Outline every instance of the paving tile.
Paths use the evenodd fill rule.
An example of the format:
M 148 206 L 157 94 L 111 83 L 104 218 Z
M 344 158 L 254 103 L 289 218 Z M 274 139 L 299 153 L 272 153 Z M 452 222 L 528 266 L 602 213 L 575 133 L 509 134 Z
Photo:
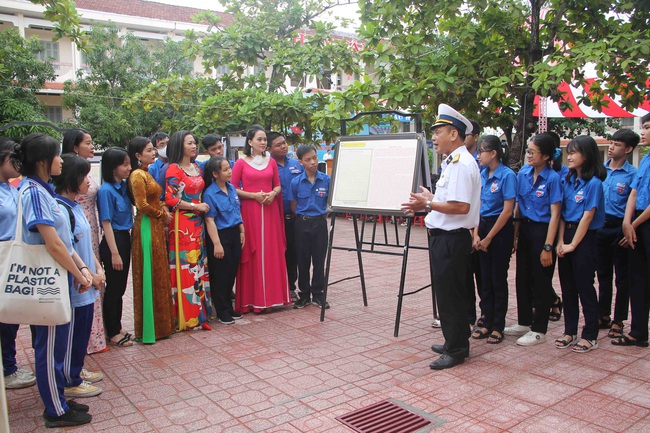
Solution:
M 583 355 L 555 349 L 551 341 L 563 333 L 563 321 L 549 323 L 548 343 L 528 348 L 516 346 L 516 337 L 508 337 L 498 346 L 471 339 L 470 359 L 451 370 L 431 371 L 427 365 L 438 356 L 430 351 L 431 344 L 443 342 L 442 330 L 431 328 L 432 314 L 430 290 L 404 298 L 399 338 L 393 337 L 400 258 L 363 254 L 369 306 L 363 307 L 358 277 L 330 286 L 328 298 L 332 306 L 320 323 L 320 310 L 313 306 L 298 311 L 286 306 L 260 315 L 249 314 L 232 326 L 213 323 L 213 331 L 182 332 L 155 344 L 120 348 L 86 357 L 86 368 L 105 373 L 102 395 L 84 400 L 94 417 L 92 423 L 70 431 L 82 433 L 107 432 L 145 433 L 154 432 L 250 433 L 257 432 L 286 433 L 343 433 L 351 431 L 334 417 L 388 399 L 396 399 L 444 421 L 435 431 L 463 432 L 650 432 L 650 350 L 612 346 L 602 331 L 598 350 Z M 10 424 L 13 433 L 45 432 L 41 415 L 43 408 L 36 387 L 7 391 Z M 428 285 L 428 252 L 411 249 L 406 281 L 409 289 Z M 335 250 L 330 282 L 358 274 L 355 254 Z M 33 369 L 34 358 L 28 326 L 20 326 L 16 353 L 21 366 Z M 509 271 L 510 296 L 507 323 L 516 322 L 514 260 Z M 336 223 L 339 245 L 348 245 L 353 238 L 351 222 Z M 131 289 L 125 294 L 124 327 L 132 330 Z M 414 226 L 413 245 L 426 245 L 425 229 Z M 555 287 L 560 288 L 556 272 Z

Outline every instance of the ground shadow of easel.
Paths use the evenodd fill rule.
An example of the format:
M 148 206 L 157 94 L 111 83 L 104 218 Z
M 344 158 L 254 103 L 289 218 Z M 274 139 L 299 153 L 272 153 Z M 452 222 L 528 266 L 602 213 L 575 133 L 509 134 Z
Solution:
M 355 247 L 337 247 L 333 245 L 334 233 L 336 218 L 339 213 L 334 212 L 330 213 L 330 222 L 326 260 L 324 288 L 324 298 L 327 299 L 328 286 L 356 278 L 360 278 L 364 306 L 368 306 L 362 252 L 385 255 L 402 256 L 402 261 L 398 299 L 394 330 L 394 337 L 398 337 L 404 297 L 418 293 L 427 288 L 431 288 L 434 325 L 439 321 L 434 290 L 431 283 L 410 292 L 405 292 L 405 283 L 409 249 L 428 250 L 428 247 L 410 245 L 411 230 L 416 216 L 420 217 L 425 214 L 412 215 L 405 217 L 407 222 L 404 243 L 400 244 L 397 218 L 394 222 L 395 236 L 395 243 L 390 243 L 388 239 L 388 230 L 385 222 L 394 214 L 368 213 L 352 213 L 355 241 Z M 359 270 L 359 275 L 342 278 L 329 284 L 332 249 L 333 250 L 356 251 Z M 345 137 L 347 129 L 347 122 L 356 120 L 362 116 L 393 114 L 414 119 L 417 133 L 422 133 L 422 117 L 420 113 L 413 114 L 390 110 L 388 111 L 377 111 L 360 113 L 349 119 L 341 119 L 341 134 Z M 362 218 L 361 230 L 359 230 L 359 216 L 374 215 L 371 241 L 364 241 L 365 227 L 367 220 Z M 377 221 L 380 219 L 383 227 L 384 243 L 376 243 Z M 428 158 L 422 158 L 421 166 L 422 177 L 428 172 Z M 403 252 L 386 251 L 374 249 L 377 246 L 392 248 L 401 248 Z M 320 322 L 324 321 L 326 308 L 321 308 Z M 432 276 L 432 267 L 431 260 L 428 260 L 429 264 L 430 276 Z

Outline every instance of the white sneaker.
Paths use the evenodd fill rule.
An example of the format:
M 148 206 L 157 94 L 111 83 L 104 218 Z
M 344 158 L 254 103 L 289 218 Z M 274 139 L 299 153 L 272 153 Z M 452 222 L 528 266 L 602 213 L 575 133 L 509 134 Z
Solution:
M 521 346 L 531 346 L 543 343 L 546 341 L 546 334 L 530 331 L 518 339 L 516 343 Z
M 34 373 L 29 370 L 19 367 L 18 366 L 17 371 L 18 373 L 24 377 L 31 378 L 31 377 L 35 377 Z
M 5 389 L 17 389 L 24 388 L 32 386 L 36 383 L 36 378 L 33 374 L 27 375 L 22 371 L 18 370 L 13 373 L 9 375 L 4 377 L 5 383 Z
M 530 327 L 517 324 L 505 327 L 504 334 L 504 335 L 515 336 L 521 336 L 525 334 L 530 331 Z
M 103 390 L 99 387 L 83 380 L 82 383 L 75 387 L 66 387 L 64 390 L 64 396 L 68 398 L 81 398 L 92 397 L 101 394 Z
M 441 328 L 441 323 L 439 319 L 434 319 L 431 325 L 434 328 Z
M 85 369 L 82 369 L 80 376 L 83 381 L 91 383 L 95 383 L 101 381 L 104 377 L 103 373 L 99 372 L 91 372 Z

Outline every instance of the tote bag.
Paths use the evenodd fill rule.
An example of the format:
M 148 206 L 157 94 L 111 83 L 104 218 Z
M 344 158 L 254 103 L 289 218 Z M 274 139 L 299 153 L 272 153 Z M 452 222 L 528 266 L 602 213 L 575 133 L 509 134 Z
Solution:
M 22 233 L 22 194 L 28 189 L 26 188 L 21 192 L 18 202 L 17 222 L 14 240 L 0 242 L 0 322 L 11 324 L 45 325 L 49 326 L 69 323 L 71 316 L 71 307 L 69 293 L 68 272 L 47 251 L 45 245 L 30 245 L 23 242 Z

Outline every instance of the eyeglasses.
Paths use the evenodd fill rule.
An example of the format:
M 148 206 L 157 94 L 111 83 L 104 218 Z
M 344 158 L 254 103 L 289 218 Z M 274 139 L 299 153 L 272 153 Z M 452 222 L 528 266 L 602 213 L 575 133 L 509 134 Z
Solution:
M 542 154 L 541 153 L 540 151 L 531 149 L 527 149 L 526 151 L 526 155 L 529 156 L 533 156 L 538 153 Z

